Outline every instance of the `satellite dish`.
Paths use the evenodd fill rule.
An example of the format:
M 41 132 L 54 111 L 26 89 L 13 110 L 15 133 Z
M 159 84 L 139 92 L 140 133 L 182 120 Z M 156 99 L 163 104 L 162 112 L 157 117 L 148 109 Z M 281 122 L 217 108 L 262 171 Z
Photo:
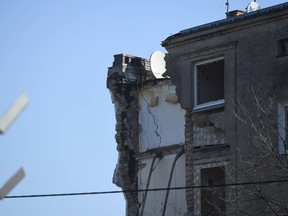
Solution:
M 151 69 L 154 75 L 157 79 L 163 78 L 162 74 L 165 72 L 166 72 L 166 63 L 164 57 L 165 59 L 165 54 L 160 51 L 156 51 L 152 53 L 150 57 L 150 63 Z
M 252 1 L 254 2 L 249 3 L 247 7 L 247 11 L 248 13 L 251 12 L 255 11 L 260 9 L 260 3 L 259 5 L 256 1 Z

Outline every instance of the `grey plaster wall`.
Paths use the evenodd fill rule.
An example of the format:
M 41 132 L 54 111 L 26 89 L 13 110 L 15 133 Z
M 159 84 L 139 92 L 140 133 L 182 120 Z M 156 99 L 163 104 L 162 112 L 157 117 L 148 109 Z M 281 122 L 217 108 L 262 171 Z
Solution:
M 237 115 L 241 116 L 242 108 L 246 108 L 251 111 L 250 115 L 253 116 L 257 110 L 255 108 L 255 94 L 260 95 L 263 100 L 273 99 L 274 104 L 271 108 L 272 115 L 277 119 L 277 103 L 288 100 L 288 56 L 279 54 L 279 41 L 288 37 L 288 9 L 284 7 L 275 12 L 254 14 L 250 18 L 245 15 L 245 19 L 239 18 L 234 24 L 232 18 L 229 23 L 206 29 L 187 33 L 180 33 L 167 39 L 163 44 L 171 56 L 166 58 L 168 73 L 176 86 L 176 90 L 182 107 L 186 110 L 186 145 L 187 175 L 186 184 L 189 186 L 194 184 L 192 175 L 195 164 L 195 154 L 205 160 L 207 149 L 199 152 L 198 147 L 209 146 L 215 146 L 217 154 L 212 154 L 216 161 L 218 156 L 219 162 L 223 159 L 218 155 L 224 152 L 228 159 L 232 178 L 236 181 L 247 181 L 247 174 L 251 175 L 255 174 L 255 169 L 243 166 L 244 162 L 250 163 L 254 156 L 259 156 L 259 150 L 251 141 L 256 133 L 244 123 L 238 120 Z M 194 110 L 194 66 L 197 62 L 214 58 L 222 55 L 225 60 L 224 96 L 225 100 L 223 107 L 209 107 L 204 110 Z M 194 207 L 192 196 L 193 192 L 187 191 L 187 198 L 188 208 L 192 214 Z M 277 150 L 277 127 L 275 132 L 269 134 L 273 147 Z M 216 124 L 209 125 L 209 119 L 216 115 L 217 123 L 220 118 L 222 123 L 217 128 Z M 269 116 L 261 115 L 261 120 L 269 122 Z M 264 168 L 260 171 L 269 174 L 270 167 Z M 258 201 L 253 202 L 259 210 L 261 205 L 257 206 Z M 221 149 L 226 143 L 230 148 Z M 246 168 L 246 176 L 242 173 Z M 263 179 L 268 179 L 265 174 Z M 267 215 L 272 214 L 268 210 Z

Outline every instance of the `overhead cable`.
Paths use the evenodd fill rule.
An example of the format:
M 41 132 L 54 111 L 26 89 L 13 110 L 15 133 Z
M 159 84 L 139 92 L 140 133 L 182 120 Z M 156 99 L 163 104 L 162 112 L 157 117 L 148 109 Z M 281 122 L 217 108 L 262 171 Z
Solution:
M 22 195 L 6 196 L 5 199 L 27 198 L 31 198 L 50 197 L 58 197 L 71 196 L 98 195 L 111 194 L 124 193 L 128 192 L 133 193 L 143 192 L 150 191 L 156 191 L 177 190 L 194 189 L 211 188 L 232 187 L 240 186 L 259 185 L 269 184 L 278 183 L 284 183 L 288 182 L 288 179 L 283 179 L 279 180 L 260 181 L 254 182 L 247 182 L 235 183 L 227 184 L 211 185 L 203 186 L 205 185 L 186 187 L 181 187 L 161 188 L 148 189 L 128 190 L 107 191 L 92 192 L 66 193 L 42 194 L 26 195 Z

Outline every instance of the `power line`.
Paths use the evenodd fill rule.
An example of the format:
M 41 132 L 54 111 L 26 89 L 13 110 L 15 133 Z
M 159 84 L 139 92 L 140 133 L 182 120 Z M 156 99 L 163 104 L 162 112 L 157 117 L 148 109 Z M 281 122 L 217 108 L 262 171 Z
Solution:
M 4 197 L 7 199 L 26 198 L 30 198 L 51 197 L 57 197 L 72 196 L 76 196 L 97 195 L 111 194 L 124 193 L 135 193 L 142 192 L 153 191 L 176 190 L 195 189 L 210 188 L 214 188 L 242 186 L 255 185 L 259 185 L 277 183 L 283 183 L 288 182 L 288 178 L 283 180 L 275 180 L 265 181 L 249 182 L 235 183 L 227 184 L 213 185 L 209 185 L 205 186 L 205 185 L 186 187 L 188 186 L 182 187 L 161 188 L 148 189 L 128 190 L 107 191 L 91 192 L 68 193 L 45 194 L 23 195 L 9 196 Z

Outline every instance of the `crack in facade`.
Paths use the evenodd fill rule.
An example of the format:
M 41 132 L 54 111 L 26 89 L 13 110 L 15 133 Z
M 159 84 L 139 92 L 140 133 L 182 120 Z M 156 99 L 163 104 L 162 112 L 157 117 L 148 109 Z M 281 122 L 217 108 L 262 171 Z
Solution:
M 113 182 L 124 190 L 140 190 L 160 188 L 206 186 L 272 179 L 288 179 L 287 169 L 287 116 L 288 66 L 286 44 L 288 36 L 288 3 L 279 5 L 246 14 L 231 16 L 223 20 L 185 30 L 167 38 L 162 44 L 168 52 L 166 56 L 166 76 L 161 79 L 155 78 L 146 59 L 124 54 L 115 55 L 113 66 L 108 69 L 107 86 L 110 91 L 115 108 L 117 150 L 119 154 L 119 160 L 114 173 Z M 243 187 L 199 188 L 173 191 L 125 192 L 128 216 L 169 215 L 189 216 L 224 215 L 288 215 L 288 198 L 287 183 L 279 183 L 263 189 L 256 185 Z

